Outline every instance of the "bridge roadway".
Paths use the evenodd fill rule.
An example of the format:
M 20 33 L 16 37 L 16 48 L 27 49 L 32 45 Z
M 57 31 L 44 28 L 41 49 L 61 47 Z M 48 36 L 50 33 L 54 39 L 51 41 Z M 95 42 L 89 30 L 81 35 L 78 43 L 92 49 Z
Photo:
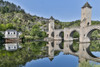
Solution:
M 50 33 L 48 32 L 49 35 L 52 35 L 52 33 L 55 35 L 50 37 L 54 40 L 60 40 L 64 39 L 66 41 L 72 41 L 74 39 L 73 36 L 74 32 L 78 32 L 79 34 L 79 41 L 82 42 L 90 42 L 90 37 L 92 32 L 96 30 L 100 30 L 100 25 L 89 25 L 91 26 L 83 27 L 85 28 L 79 27 L 66 28 L 62 29 L 54 29 L 51 34 L 51 30 Z M 62 38 L 61 33 L 64 33 L 64 36 Z

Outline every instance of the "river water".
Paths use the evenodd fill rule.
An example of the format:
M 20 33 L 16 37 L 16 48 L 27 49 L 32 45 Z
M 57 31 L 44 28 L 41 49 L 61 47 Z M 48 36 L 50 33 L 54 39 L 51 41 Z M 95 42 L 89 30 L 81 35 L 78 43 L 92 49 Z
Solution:
M 50 61 L 48 57 L 36 60 L 32 60 L 32 61 L 26 63 L 25 66 L 22 67 L 78 67 L 79 62 L 77 61 L 79 60 L 78 57 L 71 55 L 64 55 L 63 51 L 62 53 L 61 51 L 57 57 L 56 55 L 52 61 Z M 100 63 L 92 61 L 89 62 L 92 64 L 100 64 Z M 94 52 L 92 53 L 98 56 L 99 53 L 100 55 L 100 52 L 96 53 Z
M 99 48 L 100 50 L 99 44 L 100 46 L 99 41 L 93 42 L 89 44 L 89 43 L 87 44 L 88 43 L 84 44 L 79 44 L 79 43 L 78 41 L 77 44 L 74 42 L 64 42 L 58 41 L 54 42 L 50 41 L 52 42 L 34 42 L 18 43 L 10 43 L 2 44 L 0 47 L 0 67 L 79 67 L 79 61 L 81 62 L 79 57 L 82 55 L 78 53 L 78 54 L 77 56 L 77 52 L 81 51 L 82 47 L 81 50 L 79 46 L 80 45 L 90 45 L 88 46 L 86 48 L 87 50 L 89 46 L 89 49 L 91 52 L 91 54 L 97 56 L 95 57 L 100 57 L 100 53 Z M 93 65 L 100 65 L 100 63 L 96 61 L 92 60 L 89 60 L 87 56 L 85 59 L 86 61 L 84 62 L 87 62 L 87 59 L 89 63 L 87 63 L 93 67 L 96 67 Z M 72 50 L 72 51 L 70 51 L 71 49 L 68 49 L 71 48 L 72 46 L 70 45 L 73 45 L 73 49 Z M 68 48 L 68 45 L 70 47 Z M 82 54 L 85 56 L 84 54 L 86 53 Z M 76 53 L 75 55 L 73 54 Z M 85 50 L 85 46 L 84 49 Z M 80 67 L 82 67 L 81 65 Z M 73 51 L 74 50 L 74 53 Z

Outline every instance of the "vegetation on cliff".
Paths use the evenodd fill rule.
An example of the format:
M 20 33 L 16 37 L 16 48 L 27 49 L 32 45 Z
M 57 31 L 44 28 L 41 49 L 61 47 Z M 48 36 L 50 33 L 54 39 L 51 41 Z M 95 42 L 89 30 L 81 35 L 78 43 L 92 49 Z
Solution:
M 33 37 L 35 36 L 34 40 L 35 39 L 37 38 L 37 39 L 46 37 L 47 35 L 45 32 L 47 31 L 48 27 L 48 21 L 49 19 L 41 17 L 39 17 L 35 15 L 31 15 L 25 12 L 20 6 L 16 6 L 15 4 L 11 3 L 10 3 L 7 1 L 0 0 L 0 31 L 4 31 L 8 29 L 14 29 L 18 31 L 22 31 L 26 37 L 30 37 L 33 36 Z M 78 20 L 70 22 L 62 22 L 58 20 L 56 20 L 53 18 L 55 21 L 55 28 L 58 29 L 62 29 L 66 27 L 76 27 L 80 26 L 80 22 L 82 21 Z M 100 21 L 92 21 L 92 25 L 100 24 Z M 32 28 L 36 26 L 38 26 L 40 29 L 37 28 L 40 32 L 33 31 L 34 28 Z M 96 36 L 97 37 L 100 35 L 97 35 L 96 34 L 100 33 L 97 31 L 91 35 L 93 36 L 91 37 L 94 37 L 96 35 Z M 42 33 L 41 33 L 41 29 L 42 31 L 46 31 Z M 36 36 L 34 35 L 33 35 L 35 32 Z M 38 35 L 36 34 L 39 34 L 40 33 L 42 34 Z M 78 36 L 76 32 L 75 37 L 76 35 Z

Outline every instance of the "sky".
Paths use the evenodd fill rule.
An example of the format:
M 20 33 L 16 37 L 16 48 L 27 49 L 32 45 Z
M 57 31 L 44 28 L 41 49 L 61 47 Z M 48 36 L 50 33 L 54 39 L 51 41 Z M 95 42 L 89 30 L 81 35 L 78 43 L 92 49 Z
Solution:
M 71 21 L 80 20 L 81 18 L 81 7 L 87 2 L 93 7 L 92 10 L 92 20 L 99 20 L 100 22 L 100 0 L 6 0 L 4 1 L 8 1 L 17 5 L 21 6 L 21 8 L 25 10 L 26 13 L 30 13 L 31 15 L 35 15 L 46 18 L 50 18 L 50 16 L 53 16 L 54 18 L 64 22 L 67 22 Z

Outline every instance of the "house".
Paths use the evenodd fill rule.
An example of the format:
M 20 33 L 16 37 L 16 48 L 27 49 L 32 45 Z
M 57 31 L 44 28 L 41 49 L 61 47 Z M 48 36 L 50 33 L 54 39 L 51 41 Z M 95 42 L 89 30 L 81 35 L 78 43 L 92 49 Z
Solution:
M 19 48 L 23 48 L 18 44 L 20 43 L 5 43 L 7 44 L 3 44 L 5 45 L 5 49 L 8 51 L 14 51 L 18 49 Z
M 19 36 L 23 33 L 19 32 L 15 31 L 17 30 L 9 29 L 11 30 L 6 30 L 4 36 L 5 34 L 5 38 L 19 38 Z
M 15 42 L 20 40 L 19 36 L 23 33 L 21 32 L 17 32 L 16 30 L 10 29 L 8 30 L 6 30 L 4 34 L 5 35 L 4 39 L 5 37 L 5 42 Z

